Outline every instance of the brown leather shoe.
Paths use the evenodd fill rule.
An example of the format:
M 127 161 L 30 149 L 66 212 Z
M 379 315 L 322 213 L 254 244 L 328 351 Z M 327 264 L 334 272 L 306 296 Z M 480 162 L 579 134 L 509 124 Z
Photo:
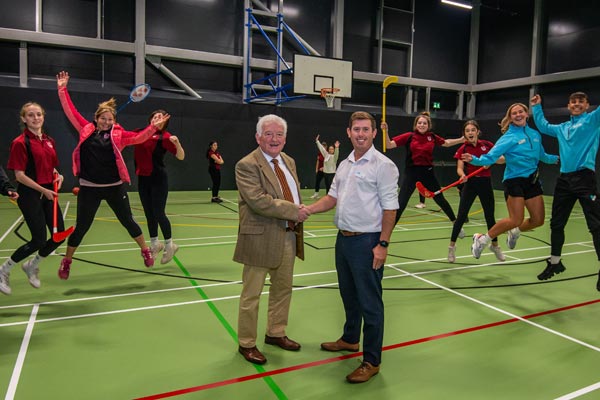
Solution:
M 300 350 L 301 346 L 300 344 L 290 339 L 286 336 L 280 337 L 273 337 L 265 335 L 265 344 L 276 345 L 285 350 L 292 351 L 296 351 Z
M 351 383 L 362 383 L 367 382 L 370 378 L 378 373 L 380 368 L 379 366 L 373 366 L 370 362 L 363 361 L 359 367 L 346 377 L 347 381 Z
M 335 352 L 333 351 L 339 351 L 346 350 L 352 352 L 359 352 L 359 343 L 353 344 L 348 343 L 344 341 L 341 338 L 334 342 L 327 342 L 321 343 L 321 347 L 323 350 Z
M 246 348 L 239 346 L 238 350 L 244 357 L 248 361 L 252 363 L 261 365 L 266 363 L 267 361 L 266 357 L 258 350 L 256 346 L 250 348 Z

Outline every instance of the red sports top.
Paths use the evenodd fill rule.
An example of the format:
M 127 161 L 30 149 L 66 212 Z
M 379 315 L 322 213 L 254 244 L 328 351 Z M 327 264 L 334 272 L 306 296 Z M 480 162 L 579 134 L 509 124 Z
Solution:
M 455 159 L 460 159 L 462 154 L 467 153 L 479 157 L 484 154 L 488 153 L 494 145 L 493 143 L 485 140 L 478 140 L 475 145 L 468 143 L 464 143 L 456 152 L 454 156 Z M 475 166 L 469 163 L 465 162 L 466 168 L 465 174 L 469 174 L 481 167 Z M 477 177 L 491 177 L 491 172 L 489 168 L 488 168 L 475 175 Z
M 160 154 L 157 165 L 154 164 L 153 153 L 155 152 L 159 137 L 160 132 L 156 132 L 149 139 L 142 143 L 135 145 L 134 150 L 134 156 L 136 168 L 136 175 L 141 176 L 151 176 L 154 168 L 164 168 L 162 157 L 164 153 Z M 175 155 L 177 151 L 176 147 L 169 139 L 172 135 L 165 131 L 163 134 L 161 145 L 162 149 Z
M 36 182 L 41 185 L 52 184 L 54 168 L 58 166 L 58 160 L 55 148 L 55 140 L 43 133 L 40 139 L 26 128 L 23 133 L 13 140 L 11 145 L 8 163 L 8 169 L 26 171 L 29 158 L 25 140 L 25 134 L 29 137 L 31 152 L 34 160 L 36 175 Z
M 405 146 L 410 140 L 410 144 L 407 147 L 407 166 L 433 166 L 433 150 L 436 145 L 440 146 L 445 143 L 445 139 L 431 132 L 427 132 L 424 134 L 413 132 L 409 132 L 396 136 L 392 139 L 398 147 Z

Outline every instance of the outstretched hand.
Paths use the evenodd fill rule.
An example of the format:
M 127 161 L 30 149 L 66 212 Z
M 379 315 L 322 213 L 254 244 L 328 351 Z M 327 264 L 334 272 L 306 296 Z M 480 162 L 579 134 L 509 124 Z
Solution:
M 158 130 L 162 130 L 165 128 L 166 124 L 170 118 L 170 114 L 161 114 L 163 115 L 155 119 L 153 119 L 152 123 Z
M 67 87 L 69 79 L 70 78 L 68 72 L 62 71 L 56 75 L 57 81 L 57 86 L 59 89 L 65 87 Z
M 533 107 L 534 106 L 541 103 L 541 97 L 538 93 L 531 98 L 530 103 Z

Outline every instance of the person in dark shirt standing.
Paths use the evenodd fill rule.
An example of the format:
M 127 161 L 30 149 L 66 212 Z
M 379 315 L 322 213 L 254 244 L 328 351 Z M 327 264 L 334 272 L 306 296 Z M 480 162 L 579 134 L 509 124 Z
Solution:
M 158 131 L 143 143 L 134 146 L 134 156 L 136 167 L 136 174 L 138 178 L 138 191 L 147 222 L 150 238 L 150 248 L 154 259 L 164 249 L 161 261 L 161 265 L 170 262 L 179 247 L 173 242 L 171 225 L 165 211 L 168 194 L 168 176 L 164 161 L 164 157 L 167 151 L 174 155 L 179 160 L 184 160 L 185 152 L 179 141 L 178 137 L 173 135 L 166 131 L 168 121 L 162 130 Z M 152 112 L 148 120 L 149 124 L 168 114 L 165 110 L 160 109 Z M 159 225 L 164 238 L 164 244 L 159 241 L 158 234 Z
M 209 166 L 208 171 L 212 181 L 212 195 L 211 202 L 216 203 L 221 203 L 223 200 L 219 197 L 219 193 L 221 181 L 221 167 L 224 163 L 223 159 L 218 150 L 218 143 L 215 141 L 211 141 L 207 150 L 206 156 L 209 162 Z
M 140 248 L 145 266 L 150 267 L 155 263 L 150 249 L 146 244 L 141 228 L 133 218 L 125 183 L 130 183 L 130 178 L 121 152 L 124 147 L 141 143 L 145 141 L 158 131 L 162 130 L 169 119 L 169 115 L 163 115 L 143 130 L 139 132 L 126 131 L 116 121 L 116 101 L 112 98 L 106 102 L 100 103 L 95 113 L 93 122 L 87 121 L 77 110 L 71 100 L 67 88 L 69 74 L 63 71 L 57 75 L 58 94 L 64 112 L 71 123 L 79 131 L 79 142 L 73 153 L 73 174 L 79 178 L 80 190 L 78 195 L 76 228 L 69 238 L 65 256 L 61 262 L 58 274 L 61 279 L 68 279 L 73 255 L 90 227 L 102 200 L 106 201 L 122 224 Z

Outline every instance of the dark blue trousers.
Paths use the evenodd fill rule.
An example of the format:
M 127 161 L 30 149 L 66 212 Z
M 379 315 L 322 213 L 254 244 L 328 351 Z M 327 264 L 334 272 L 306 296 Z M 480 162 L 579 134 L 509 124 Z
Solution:
M 352 344 L 360 342 L 361 324 L 363 332 L 363 359 L 375 366 L 380 364 L 381 360 L 384 326 L 384 308 L 382 296 L 382 289 L 383 267 L 378 270 L 372 269 L 373 255 L 372 250 L 379 242 L 380 232 L 345 237 L 339 232 L 336 241 L 336 267 L 338 278 L 340 294 L 343 302 L 346 318 L 342 340 Z

